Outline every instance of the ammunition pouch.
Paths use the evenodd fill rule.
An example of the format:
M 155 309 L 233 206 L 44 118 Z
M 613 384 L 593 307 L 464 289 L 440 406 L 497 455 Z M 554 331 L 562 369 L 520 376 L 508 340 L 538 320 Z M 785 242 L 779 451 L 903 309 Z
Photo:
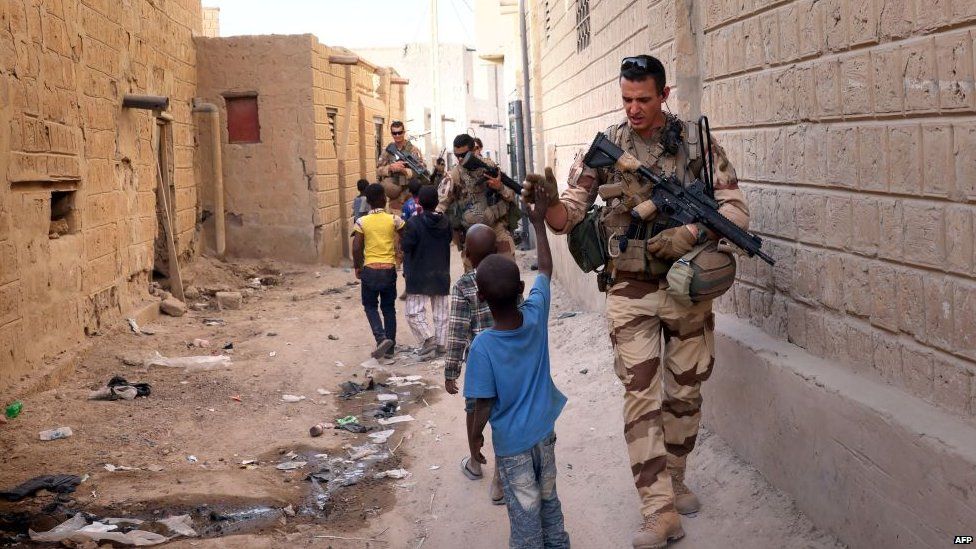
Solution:
M 731 287 L 735 279 L 736 263 L 733 254 L 728 251 L 728 246 L 722 242 L 717 243 L 710 240 L 699 245 L 676 261 L 667 272 L 668 294 L 678 302 L 686 306 L 720 297 Z
M 590 272 L 600 270 L 606 265 L 608 258 L 607 250 L 605 246 L 606 239 L 600 219 L 602 207 L 598 206 L 592 206 L 585 216 L 572 230 L 568 236 L 568 246 L 574 260 L 583 272 Z
M 386 177 L 381 180 L 381 184 L 385 191 L 386 195 L 389 200 L 394 200 L 400 197 L 406 187 L 399 184 L 399 177 L 393 176 L 389 177 Z

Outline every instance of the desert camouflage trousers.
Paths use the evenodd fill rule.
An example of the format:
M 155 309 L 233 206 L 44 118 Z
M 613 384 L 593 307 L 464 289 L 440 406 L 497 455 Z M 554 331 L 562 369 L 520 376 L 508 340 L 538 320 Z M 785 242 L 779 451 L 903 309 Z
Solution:
M 607 297 L 607 314 L 615 358 L 615 372 L 625 387 L 624 404 L 624 433 L 635 483 L 640 498 L 642 515 L 673 508 L 673 492 L 668 468 L 683 472 L 688 454 L 694 449 L 699 428 L 702 401 L 700 386 L 710 375 L 714 362 L 714 320 L 710 301 L 687 306 L 678 303 L 654 282 L 623 280 L 613 285 Z M 661 355 L 662 335 L 664 344 L 663 361 Z

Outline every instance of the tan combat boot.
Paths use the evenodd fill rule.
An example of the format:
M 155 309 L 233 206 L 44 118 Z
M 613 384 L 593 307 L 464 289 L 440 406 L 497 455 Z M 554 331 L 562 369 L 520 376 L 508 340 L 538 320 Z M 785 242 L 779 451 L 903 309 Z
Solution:
M 670 469 L 671 478 L 674 497 L 674 505 L 676 512 L 682 515 L 688 515 L 700 511 L 701 505 L 697 496 L 684 484 L 684 469 L 680 469 L 676 468 Z
M 633 549 L 660 549 L 666 547 L 669 542 L 681 539 L 685 534 L 682 528 L 679 515 L 672 509 L 659 511 L 645 517 L 642 526 L 633 537 Z

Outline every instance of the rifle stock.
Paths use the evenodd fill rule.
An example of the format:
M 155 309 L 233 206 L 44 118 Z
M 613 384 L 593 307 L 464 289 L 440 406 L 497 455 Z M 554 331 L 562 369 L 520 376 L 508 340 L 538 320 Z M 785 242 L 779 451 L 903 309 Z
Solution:
M 385 150 L 395 159 L 407 165 L 422 182 L 426 185 L 431 183 L 430 179 L 430 175 L 426 168 L 414 157 L 409 153 L 398 149 L 394 143 L 390 143 Z

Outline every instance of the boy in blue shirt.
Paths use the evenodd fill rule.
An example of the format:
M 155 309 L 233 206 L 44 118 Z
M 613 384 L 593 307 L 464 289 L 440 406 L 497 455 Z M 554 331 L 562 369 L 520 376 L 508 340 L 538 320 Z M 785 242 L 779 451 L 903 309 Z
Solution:
M 544 223 L 545 208 L 532 205 L 529 215 L 537 237 L 539 273 L 527 299 L 519 307 L 518 299 L 524 289 L 517 264 L 502 255 L 491 255 L 482 260 L 476 273 L 479 300 L 487 301 L 494 323 L 493 328 L 483 332 L 474 339 L 468 354 L 464 391 L 465 397 L 475 399 L 473 410 L 468 416 L 473 428 L 469 430 L 469 447 L 472 461 L 487 462 L 482 453 L 484 424 L 491 423 L 493 444 L 510 521 L 510 548 L 569 548 L 570 544 L 556 490 L 555 440 L 554 425 L 566 402 L 566 398 L 555 386 L 550 374 L 547 328 L 550 304 L 550 279 L 554 268 Z M 549 204 L 549 199 L 542 185 L 535 185 L 536 204 Z

